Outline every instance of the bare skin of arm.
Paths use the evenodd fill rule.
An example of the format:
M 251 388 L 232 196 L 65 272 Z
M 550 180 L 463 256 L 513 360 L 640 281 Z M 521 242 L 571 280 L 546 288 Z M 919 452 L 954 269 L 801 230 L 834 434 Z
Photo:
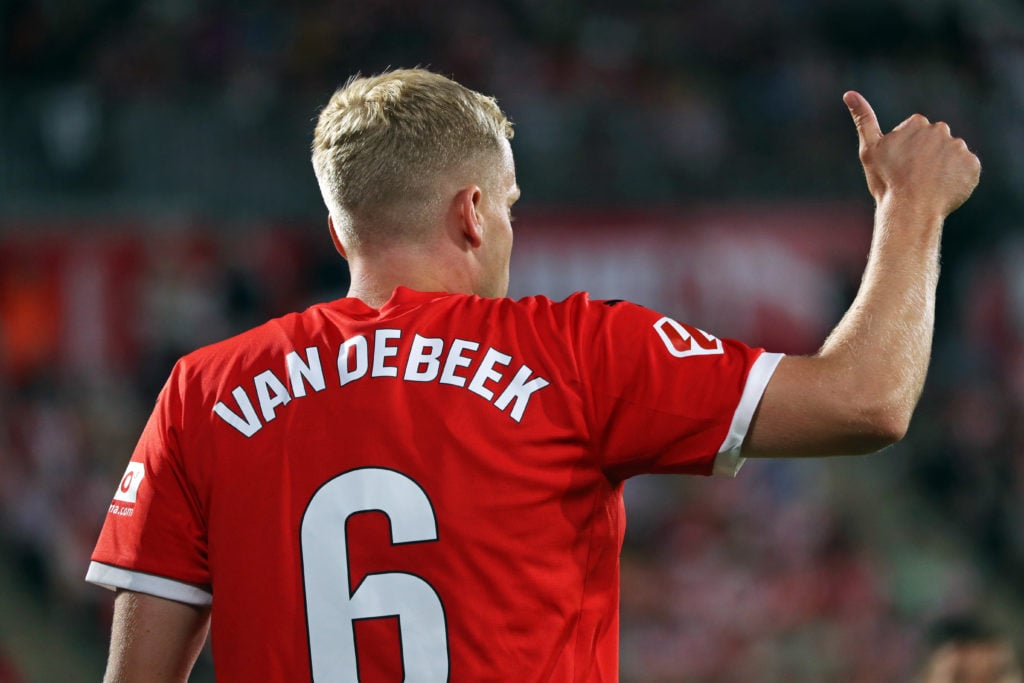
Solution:
M 141 593 L 123 590 L 117 592 L 109 658 L 104 683 L 180 683 L 186 681 L 205 642 L 209 626 L 210 608 L 194 606 Z
M 743 450 L 747 457 L 813 456 L 870 453 L 903 438 L 924 385 L 932 342 L 941 235 L 944 219 L 970 196 L 980 177 L 980 163 L 963 141 L 952 137 L 946 123 L 931 123 L 919 114 L 909 118 L 884 136 L 869 103 L 854 91 L 844 95 L 860 137 L 860 155 L 870 191 L 876 201 L 874 232 L 866 269 L 855 301 L 816 355 L 784 357 L 769 383 L 750 428 Z

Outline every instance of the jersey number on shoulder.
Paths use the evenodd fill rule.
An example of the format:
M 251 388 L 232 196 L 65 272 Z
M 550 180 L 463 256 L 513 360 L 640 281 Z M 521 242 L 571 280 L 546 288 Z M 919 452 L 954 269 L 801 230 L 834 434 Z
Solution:
M 349 590 L 350 583 L 346 526 L 348 518 L 361 512 L 376 511 L 384 513 L 390 519 L 391 543 L 395 545 L 433 541 L 438 537 L 434 510 L 425 492 L 415 481 L 397 471 L 381 468 L 362 468 L 343 473 L 324 484 L 311 498 L 301 523 L 301 545 L 312 676 L 314 681 L 358 681 L 355 621 L 398 616 L 403 665 L 406 683 L 431 683 L 449 680 L 449 665 L 445 614 L 440 598 L 432 586 L 419 576 L 403 572 L 369 573 L 353 591 Z
M 684 323 L 680 323 L 668 317 L 663 317 L 654 324 L 654 328 L 671 355 L 678 358 L 701 355 L 720 355 L 724 353 L 721 340 L 714 336 L 700 329 Z

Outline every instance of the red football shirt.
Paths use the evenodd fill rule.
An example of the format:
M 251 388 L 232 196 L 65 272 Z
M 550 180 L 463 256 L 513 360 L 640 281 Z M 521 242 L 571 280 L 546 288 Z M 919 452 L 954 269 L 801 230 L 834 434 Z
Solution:
M 189 354 L 179 361 L 164 388 L 109 509 L 86 580 L 199 605 L 212 604 L 212 640 L 217 681 L 615 681 L 618 677 L 618 561 L 624 530 L 622 482 L 637 473 L 735 474 L 749 421 L 780 356 L 718 338 L 628 302 L 590 301 L 584 293 L 556 303 L 542 297 L 514 300 L 398 290 L 379 311 L 351 298 L 318 305 Z

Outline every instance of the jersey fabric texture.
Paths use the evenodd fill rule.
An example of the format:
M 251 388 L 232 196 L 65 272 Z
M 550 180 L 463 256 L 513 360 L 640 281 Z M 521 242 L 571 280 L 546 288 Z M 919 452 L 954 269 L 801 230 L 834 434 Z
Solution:
M 378 311 L 353 298 L 317 305 L 191 353 L 178 362 L 160 395 L 110 507 L 86 580 L 212 608 L 212 643 L 217 680 L 223 682 L 320 680 L 399 681 L 618 681 L 619 557 L 625 526 L 622 496 L 623 480 L 640 473 L 736 474 L 743 436 L 780 356 L 711 335 L 625 301 L 592 301 L 582 292 L 558 303 L 539 296 L 516 301 L 398 289 Z

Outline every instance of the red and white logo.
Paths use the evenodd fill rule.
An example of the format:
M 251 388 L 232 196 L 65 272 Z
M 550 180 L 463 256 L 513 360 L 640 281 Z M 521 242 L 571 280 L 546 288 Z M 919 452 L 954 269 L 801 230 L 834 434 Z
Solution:
M 114 495 L 113 500 L 131 503 L 135 503 L 140 485 L 145 476 L 145 469 L 143 463 L 139 462 L 130 462 L 122 479 Z
M 662 317 L 653 325 L 671 355 L 680 358 L 698 355 L 717 355 L 723 353 L 723 347 L 720 339 L 698 328 L 678 322 L 668 317 Z

